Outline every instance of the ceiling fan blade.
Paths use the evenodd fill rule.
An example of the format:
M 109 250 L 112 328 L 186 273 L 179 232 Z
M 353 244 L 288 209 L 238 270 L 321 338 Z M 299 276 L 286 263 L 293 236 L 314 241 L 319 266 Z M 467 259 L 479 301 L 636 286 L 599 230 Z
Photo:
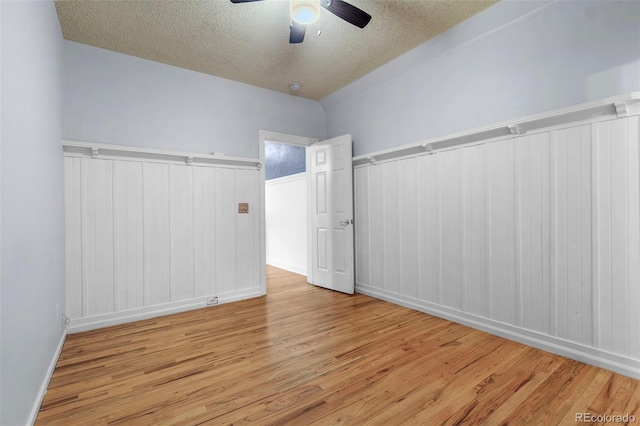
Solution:
M 296 21 L 292 21 L 290 28 L 290 39 L 289 41 L 291 44 L 302 43 L 304 40 L 307 25 L 298 23 Z
M 321 5 L 330 12 L 344 20 L 360 28 L 364 28 L 368 24 L 371 19 L 371 15 L 352 5 L 342 0 L 321 0 Z
M 261 0 L 229 0 L 233 3 L 239 3 L 250 2 L 263 1 Z

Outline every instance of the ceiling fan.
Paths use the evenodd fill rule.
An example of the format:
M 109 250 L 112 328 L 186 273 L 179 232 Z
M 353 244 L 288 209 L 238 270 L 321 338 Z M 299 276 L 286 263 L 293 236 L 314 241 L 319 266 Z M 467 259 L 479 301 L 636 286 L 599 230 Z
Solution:
M 289 43 L 299 43 L 303 42 L 307 26 L 308 25 L 318 20 L 321 6 L 333 14 L 346 21 L 360 28 L 364 28 L 368 24 L 371 19 L 371 15 L 352 5 L 342 0 L 290 0 L 291 10 L 290 39 Z M 229 0 L 233 3 L 244 3 L 264 0 Z

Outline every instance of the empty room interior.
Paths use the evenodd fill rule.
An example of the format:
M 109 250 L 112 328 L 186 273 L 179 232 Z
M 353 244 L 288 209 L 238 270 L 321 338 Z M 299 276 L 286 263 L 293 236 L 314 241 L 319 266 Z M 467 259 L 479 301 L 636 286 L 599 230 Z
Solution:
M 0 425 L 179 424 L 402 425 L 640 423 L 640 1 L 386 0 L 1 1 L 0 74 Z

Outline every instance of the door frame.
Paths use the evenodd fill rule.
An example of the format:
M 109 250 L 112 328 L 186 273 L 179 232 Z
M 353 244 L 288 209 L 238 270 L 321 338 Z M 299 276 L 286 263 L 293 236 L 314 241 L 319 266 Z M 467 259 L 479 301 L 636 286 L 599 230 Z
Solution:
M 266 294 L 266 220 L 265 209 L 266 205 L 265 198 L 265 141 L 272 141 L 291 145 L 295 145 L 307 147 L 320 141 L 314 138 L 281 133 L 265 130 L 259 130 L 259 147 L 260 175 L 259 191 L 260 215 L 259 219 L 260 229 L 260 256 L 261 268 L 260 287 L 262 295 Z M 307 274 L 309 269 L 308 260 L 307 262 Z M 308 225 L 309 220 L 308 216 L 306 220 Z

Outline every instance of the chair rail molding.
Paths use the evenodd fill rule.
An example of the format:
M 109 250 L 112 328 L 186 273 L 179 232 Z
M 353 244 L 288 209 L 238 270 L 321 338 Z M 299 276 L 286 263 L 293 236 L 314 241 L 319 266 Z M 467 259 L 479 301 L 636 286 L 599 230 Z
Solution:
M 107 144 L 77 141 L 63 140 L 63 149 L 66 156 L 72 156 L 107 159 L 138 160 L 144 159 L 150 161 L 177 164 L 185 164 L 191 166 L 224 166 L 243 167 L 259 169 L 262 167 L 262 163 L 259 159 L 239 157 L 234 157 L 226 156 L 222 153 L 218 153 L 206 154 L 153 149 Z
M 594 122 L 631 116 L 640 114 L 640 92 L 633 92 L 620 95 L 528 116 L 441 137 L 366 154 L 354 157 L 353 162 L 354 166 L 377 163 L 420 154 L 427 155 L 443 150 L 456 148 L 465 145 L 481 144 L 552 128 L 585 122 Z

